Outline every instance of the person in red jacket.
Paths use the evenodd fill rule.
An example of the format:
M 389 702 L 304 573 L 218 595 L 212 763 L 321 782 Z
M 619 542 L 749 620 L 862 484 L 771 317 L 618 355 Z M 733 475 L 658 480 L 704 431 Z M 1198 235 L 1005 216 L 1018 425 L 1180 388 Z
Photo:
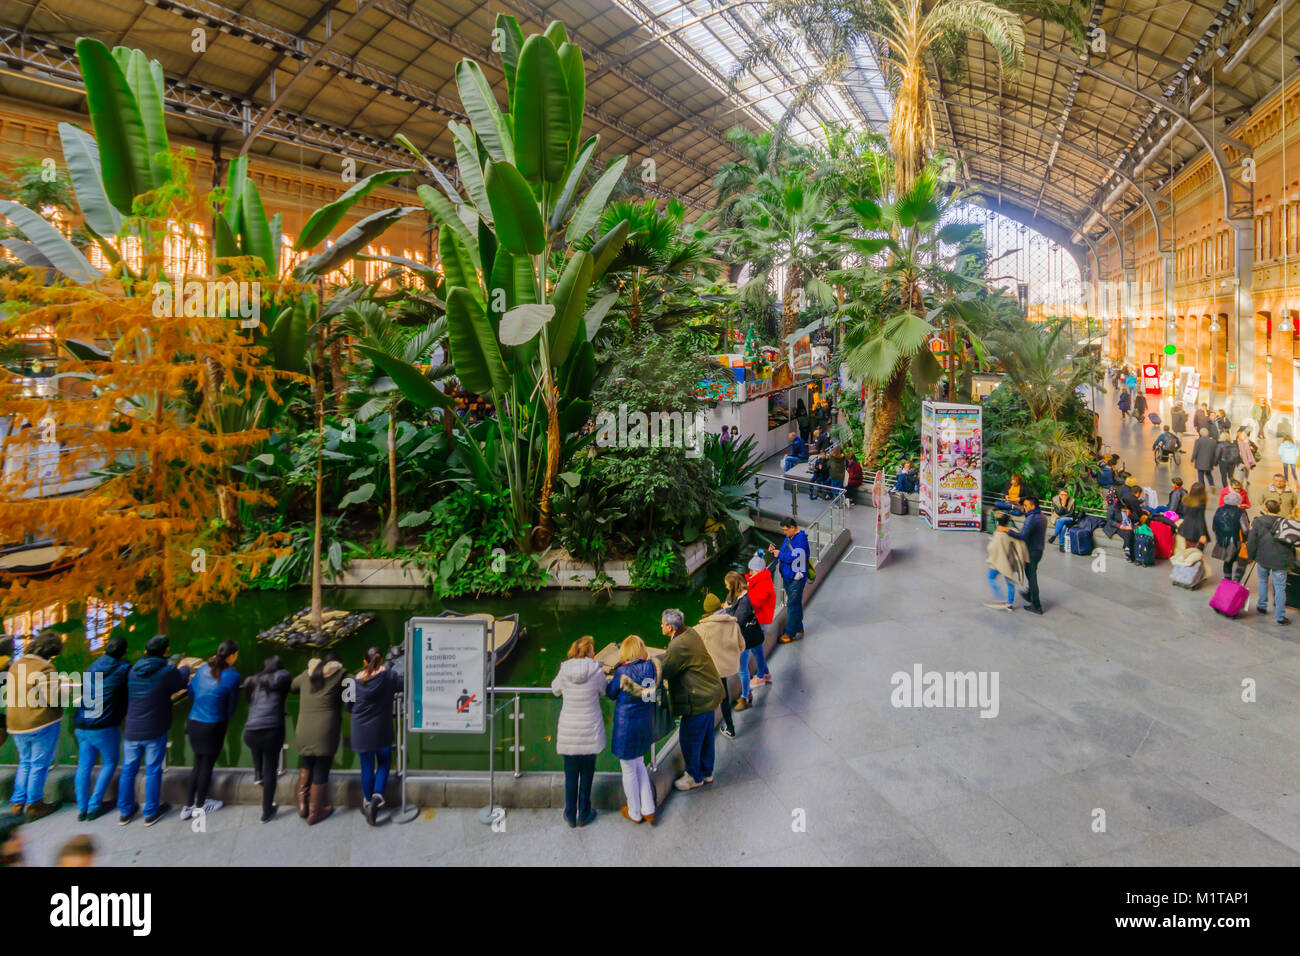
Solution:
M 736 615 L 745 634 L 747 620 L 753 620 L 761 633 L 772 622 L 775 610 L 775 595 L 771 574 L 766 567 L 760 552 L 756 552 L 748 566 L 749 574 L 744 577 L 745 590 L 741 593 L 731 593 L 739 589 L 729 586 L 728 612 Z M 750 707 L 753 689 L 770 684 L 774 681 L 767 664 L 762 639 L 752 643 L 746 632 L 746 648 L 740 657 L 741 700 L 737 702 L 736 710 L 741 711 Z M 749 675 L 749 660 L 752 655 L 756 664 L 755 676 L 751 679 Z
M 1235 493 L 1241 496 L 1240 508 L 1245 509 L 1251 508 L 1251 504 L 1248 496 L 1248 492 L 1241 481 L 1237 479 L 1231 479 L 1228 484 L 1225 484 L 1220 493 L 1218 503 L 1219 508 L 1224 506 L 1226 496 L 1230 493 Z

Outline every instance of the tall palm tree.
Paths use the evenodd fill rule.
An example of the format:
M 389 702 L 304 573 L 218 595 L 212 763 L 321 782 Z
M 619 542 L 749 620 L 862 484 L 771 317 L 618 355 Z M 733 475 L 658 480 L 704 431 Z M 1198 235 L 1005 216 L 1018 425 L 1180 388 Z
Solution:
M 725 163 L 720 167 L 714 179 L 717 201 L 711 225 L 719 229 L 734 228 L 738 223 L 739 208 L 746 197 L 762 179 L 786 168 L 808 165 L 811 149 L 795 143 L 787 137 L 780 136 L 773 130 L 766 130 L 756 136 L 744 127 L 736 127 L 726 132 L 726 138 L 740 155 L 739 160 Z
M 900 192 L 905 194 L 933 149 L 934 131 L 927 70 L 931 62 L 946 75 L 959 79 L 968 34 L 982 33 L 1007 71 L 1017 72 L 1023 64 L 1024 35 L 1020 12 L 1027 12 L 1061 25 L 1079 49 L 1085 40 L 1083 0 L 1039 0 L 999 3 L 981 0 L 768 0 L 760 16 L 758 36 L 733 67 L 732 82 L 766 64 L 792 70 L 802 49 L 815 51 L 819 65 L 811 75 L 799 75 L 800 84 L 777 128 L 782 136 L 792 119 L 827 88 L 842 84 L 858 62 L 854 51 L 862 44 L 874 49 L 895 99 L 888 138 L 898 167 L 897 182 Z
M 941 371 L 927 346 L 932 336 L 945 326 L 950 338 L 950 355 L 959 329 L 969 337 L 976 317 L 970 297 L 984 286 L 982 280 L 971 278 L 958 271 L 948 248 L 964 243 L 981 224 L 943 223 L 946 214 L 960 201 L 960 194 L 946 189 L 933 165 L 914 182 L 910 190 L 885 201 L 855 200 L 849 204 L 855 215 L 854 233 L 843 244 L 862 258 L 858 267 L 832 272 L 830 280 L 844 283 L 856 296 L 840 309 L 851 325 L 845 337 L 845 361 L 853 375 L 881 389 L 879 406 L 863 456 L 865 467 L 873 468 L 901 412 L 903 393 L 910 375 L 917 391 L 924 394 Z
M 400 324 L 393 310 L 373 301 L 362 301 L 346 309 L 342 315 L 342 326 L 363 345 L 378 352 L 411 365 L 424 366 L 436 344 L 446 336 L 446 318 L 441 316 L 424 327 L 413 330 Z M 399 541 L 396 440 L 399 412 L 407 398 L 392 379 L 373 366 L 370 380 L 365 386 L 357 416 L 362 422 L 387 414 L 387 442 L 389 505 L 384 534 L 384 546 L 390 553 L 396 550 Z M 436 383 L 451 377 L 453 368 L 445 363 L 428 370 L 425 375 Z
M 762 176 L 738 209 L 739 224 L 726 235 L 728 251 L 734 259 L 752 264 L 753 274 L 739 292 L 752 301 L 763 297 L 774 274 L 783 276 L 783 337 L 795 332 L 803 298 L 829 305 L 836 303 L 833 290 L 823 278 L 829 268 L 839 263 L 839 233 L 850 225 L 847 219 L 835 219 L 837 202 L 815 180 L 811 172 L 801 169 L 786 170 L 780 178 Z

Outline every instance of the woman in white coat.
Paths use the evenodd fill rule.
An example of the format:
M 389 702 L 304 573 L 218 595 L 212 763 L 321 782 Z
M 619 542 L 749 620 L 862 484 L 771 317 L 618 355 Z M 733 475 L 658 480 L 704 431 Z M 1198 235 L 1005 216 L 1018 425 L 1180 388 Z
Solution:
M 591 795 L 597 755 L 606 748 L 606 734 L 601 702 L 606 690 L 604 667 L 594 659 L 595 651 L 593 637 L 583 636 L 573 643 L 551 686 L 553 693 L 563 699 L 556 735 L 557 752 L 563 757 L 565 780 L 565 801 L 564 818 L 570 827 L 584 826 L 594 820 L 596 815 L 591 806 Z

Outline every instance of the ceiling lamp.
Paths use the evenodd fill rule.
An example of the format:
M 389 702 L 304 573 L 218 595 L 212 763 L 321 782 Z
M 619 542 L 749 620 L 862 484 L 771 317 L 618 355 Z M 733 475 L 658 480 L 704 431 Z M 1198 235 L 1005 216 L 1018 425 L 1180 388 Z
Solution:
M 1221 331 L 1221 327 L 1219 325 L 1217 320 L 1217 316 L 1212 318 L 1212 321 L 1209 327 L 1209 332 L 1216 332 Z
M 1288 333 L 1294 331 L 1294 326 L 1291 319 L 1290 310 L 1287 310 L 1278 326 L 1278 332 Z
M 1199 73 L 1193 73 L 1192 78 L 1193 84 L 1197 86 L 1201 85 L 1202 81 L 1201 77 Z

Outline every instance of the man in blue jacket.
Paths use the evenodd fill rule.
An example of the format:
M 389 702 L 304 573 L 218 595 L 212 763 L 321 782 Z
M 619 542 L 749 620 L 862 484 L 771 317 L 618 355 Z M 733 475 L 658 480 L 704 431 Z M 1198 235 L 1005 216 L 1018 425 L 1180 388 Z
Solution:
M 809 456 L 809 451 L 807 445 L 797 431 L 792 431 L 789 435 L 791 442 L 791 453 L 784 457 L 782 468 L 783 472 L 788 471 L 794 464 L 807 461 Z
M 1026 573 L 1028 588 L 1026 609 L 1041 615 L 1043 610 L 1041 605 L 1037 575 L 1037 568 L 1044 554 L 1046 520 L 1035 497 L 1026 495 L 1022 499 L 1022 506 L 1025 510 L 1025 519 L 1019 531 L 1009 531 L 1010 536 L 1025 543 L 1029 554 L 1029 560 L 1026 566 Z
M 799 529 L 795 518 L 787 517 L 780 522 L 785 538 L 779 551 L 769 544 L 769 552 L 778 558 L 787 601 L 787 618 L 784 632 L 780 639 L 782 643 L 789 643 L 803 637 L 802 596 L 806 583 L 810 560 L 809 542 L 806 533 Z
M 79 752 L 75 783 L 75 790 L 79 821 L 95 820 L 103 814 L 102 799 L 120 761 L 121 745 L 121 727 L 126 715 L 127 706 L 129 662 L 125 660 L 127 645 L 125 638 L 115 635 L 106 643 L 103 655 L 94 662 L 88 670 L 83 683 L 81 703 L 74 715 L 74 729 Z M 92 788 L 91 783 L 97 759 L 103 763 Z
M 152 826 L 168 812 L 170 806 L 161 802 L 162 772 L 172 715 L 172 695 L 188 687 L 189 668 L 172 666 L 166 659 L 169 644 L 166 635 L 155 635 L 146 644 L 145 655 L 131 668 L 128 679 L 128 697 L 124 733 L 124 761 L 120 779 L 118 801 L 119 825 L 128 825 L 140 808 L 135 799 L 135 778 L 142 760 L 145 764 L 145 792 L 144 821 L 146 826 Z

